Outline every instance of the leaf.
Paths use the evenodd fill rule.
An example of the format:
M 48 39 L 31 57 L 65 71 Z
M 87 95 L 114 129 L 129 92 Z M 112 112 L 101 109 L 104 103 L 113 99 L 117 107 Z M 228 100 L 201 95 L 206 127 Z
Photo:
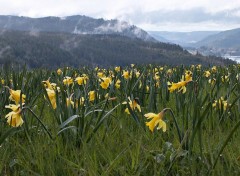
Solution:
M 78 115 L 74 115 L 70 117 L 60 125 L 60 128 L 63 128 L 71 122 L 77 118 L 81 117 Z
M 18 129 L 20 128 L 11 128 L 9 129 L 4 133 L 3 134 L 2 136 L 1 134 L 0 141 L 0 145 L 2 145 L 5 140 L 9 137 L 13 135 L 17 132 L 22 131 Z

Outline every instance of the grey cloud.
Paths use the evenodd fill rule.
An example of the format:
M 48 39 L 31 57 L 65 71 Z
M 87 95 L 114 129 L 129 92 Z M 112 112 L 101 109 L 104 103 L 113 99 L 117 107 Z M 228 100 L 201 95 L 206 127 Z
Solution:
M 238 8 L 230 10 L 221 11 L 216 13 L 211 13 L 206 11 L 202 8 L 195 8 L 193 9 L 185 10 L 181 10 L 167 11 L 162 10 L 145 13 L 144 13 L 140 11 L 135 11 L 135 13 L 125 15 L 132 20 L 135 23 L 148 23 L 155 24 L 167 22 L 174 23 L 199 23 L 207 21 L 212 21 L 218 23 L 240 23 L 240 15 L 236 15 L 240 13 L 240 8 Z

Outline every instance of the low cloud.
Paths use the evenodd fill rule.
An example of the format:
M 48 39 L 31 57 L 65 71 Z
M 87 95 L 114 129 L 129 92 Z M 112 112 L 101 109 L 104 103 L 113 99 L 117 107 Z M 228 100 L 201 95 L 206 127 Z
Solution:
M 184 24 L 190 24 L 189 26 L 195 26 L 195 24 L 208 24 L 209 29 L 216 26 L 221 27 L 221 24 L 225 25 L 228 24 L 230 29 L 233 25 L 240 27 L 240 1 L 238 0 L 195 0 L 187 0 L 183 1 L 175 0 L 168 1 L 162 0 L 140 0 L 142 1 L 134 0 L 121 0 L 116 1 L 108 0 L 96 0 L 92 1 L 74 0 L 65 1 L 63 0 L 46 0 L 39 1 L 25 0 L 0 0 L 0 13 L 3 15 L 15 15 L 35 17 L 52 16 L 59 16 L 61 17 L 73 15 L 87 15 L 95 18 L 114 19 L 118 19 L 126 21 L 139 26 L 153 26 L 161 28 L 163 24 L 169 23 L 171 24 L 180 25 L 179 28 L 182 28 Z M 114 29 L 121 30 L 121 29 L 114 28 Z M 145 28 L 143 29 L 147 30 L 149 29 Z

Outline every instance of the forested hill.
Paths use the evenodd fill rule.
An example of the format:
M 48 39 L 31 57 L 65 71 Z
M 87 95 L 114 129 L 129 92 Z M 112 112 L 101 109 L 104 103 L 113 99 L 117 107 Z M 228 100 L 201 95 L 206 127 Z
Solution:
M 221 59 L 214 57 L 206 57 L 199 55 L 192 55 L 177 45 L 153 42 L 147 42 L 140 39 L 126 37 L 118 35 L 87 35 L 63 33 L 32 32 L 14 31 L 0 31 L 0 64 L 8 64 L 12 63 L 25 64 L 30 68 L 45 67 L 56 68 L 62 66 L 74 66 L 76 67 L 85 65 L 94 66 L 99 65 L 103 66 L 118 65 L 127 65 L 132 63 L 145 64 L 149 63 L 177 65 L 183 64 L 187 65 L 194 64 L 201 64 L 205 65 L 212 64 L 217 65 L 232 64 L 233 62 L 229 60 Z
M 147 32 L 136 26 L 130 24 L 126 22 L 115 19 L 111 20 L 97 19 L 86 16 L 78 15 L 63 17 L 62 18 L 58 17 L 50 17 L 34 18 L 26 17 L 12 16 L 8 16 L 0 15 L 0 30 L 29 31 L 32 33 L 39 32 L 60 32 L 76 34 L 116 34 L 126 36 L 130 38 L 137 38 L 141 39 L 145 41 L 157 41 L 152 37 L 147 33 Z
M 206 47 L 219 48 L 223 49 L 222 48 L 236 49 L 240 49 L 240 28 L 236 28 L 236 29 L 229 30 L 220 32 L 216 34 L 212 35 L 211 35 L 207 37 L 195 44 L 198 47 L 204 46 Z

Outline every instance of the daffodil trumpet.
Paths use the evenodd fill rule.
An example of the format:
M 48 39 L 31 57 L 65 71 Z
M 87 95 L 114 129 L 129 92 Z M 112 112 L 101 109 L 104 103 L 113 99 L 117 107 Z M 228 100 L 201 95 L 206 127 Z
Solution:
M 19 90 L 14 90 L 8 87 L 9 86 L 3 86 L 8 89 L 10 94 L 9 98 L 10 100 L 15 102 L 15 103 L 17 106 L 20 102 L 20 104 L 25 102 L 26 95 L 21 92 L 23 91 Z
M 7 120 L 7 122 L 10 126 L 15 127 L 19 127 L 23 125 L 25 118 L 23 121 L 22 115 L 25 110 L 29 110 L 32 114 L 38 121 L 43 127 L 44 129 L 48 134 L 51 139 L 53 139 L 52 135 L 51 134 L 43 123 L 35 113 L 28 107 L 24 107 L 23 108 L 24 104 L 20 105 L 20 104 L 17 105 L 11 104 L 7 105 L 4 107 L 12 110 L 12 111 L 8 113 L 5 117 Z
M 182 138 L 181 134 L 180 129 L 176 120 L 175 116 L 173 112 L 170 108 L 166 108 L 164 109 L 159 113 L 158 114 L 152 113 L 151 112 L 144 115 L 147 119 L 151 119 L 150 121 L 146 122 L 146 126 L 148 126 L 150 130 L 151 131 L 153 132 L 155 127 L 157 126 L 158 131 L 160 129 L 162 129 L 164 133 L 165 131 L 166 133 L 167 125 L 166 127 L 166 123 L 164 120 L 163 122 L 163 118 L 166 112 L 169 111 L 170 111 L 171 114 L 173 118 L 175 125 L 177 129 L 179 140 L 181 144 Z

